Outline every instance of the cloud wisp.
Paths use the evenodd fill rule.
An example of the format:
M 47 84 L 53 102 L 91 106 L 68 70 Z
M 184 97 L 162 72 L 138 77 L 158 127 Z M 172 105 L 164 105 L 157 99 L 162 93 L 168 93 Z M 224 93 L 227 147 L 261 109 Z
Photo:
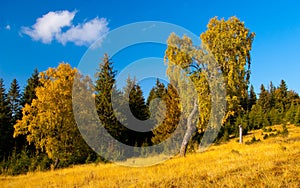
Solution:
M 11 26 L 10 25 L 6 25 L 5 28 L 7 30 L 11 30 Z
M 65 44 L 68 42 L 74 42 L 77 46 L 85 45 L 87 46 L 95 42 L 98 38 L 101 42 L 103 38 L 108 32 L 109 30 L 108 26 L 107 28 L 108 23 L 105 18 L 100 18 L 96 17 L 90 21 L 80 24 L 73 26 L 68 30 L 67 31 L 56 36 L 57 40 L 63 44 Z
M 21 32 L 31 37 L 33 40 L 48 44 L 55 40 L 56 41 L 64 45 L 69 42 L 73 43 L 78 46 L 88 46 L 97 40 L 100 46 L 101 42 L 109 30 L 107 20 L 104 18 L 99 18 L 97 17 L 91 20 L 75 25 L 72 22 L 77 12 L 76 11 L 70 12 L 65 10 L 61 11 L 50 12 L 46 14 L 41 17 L 36 19 L 36 23 L 30 27 L 22 27 Z

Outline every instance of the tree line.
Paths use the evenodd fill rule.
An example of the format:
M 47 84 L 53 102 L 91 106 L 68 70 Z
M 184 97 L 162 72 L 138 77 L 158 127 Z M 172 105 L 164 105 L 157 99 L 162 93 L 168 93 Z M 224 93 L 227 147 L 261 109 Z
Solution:
M 184 124 L 186 128 L 183 132 L 184 137 L 180 138 L 181 147 L 179 153 L 182 157 L 189 151 L 197 151 L 200 141 L 209 124 L 213 130 L 216 124 L 220 124 L 221 128 L 214 142 L 227 141 L 231 136 L 238 136 L 238 125 L 242 125 L 245 133 L 251 130 L 263 128 L 270 125 L 285 124 L 291 124 L 300 125 L 300 99 L 297 93 L 288 89 L 286 82 L 283 79 L 278 87 L 274 86 L 272 82 L 267 87 L 262 84 L 258 97 L 254 91 L 254 87 L 250 83 L 250 70 L 251 60 L 250 53 L 255 35 L 237 17 L 232 17 L 227 20 L 215 18 L 211 19 L 205 32 L 200 35 L 203 45 L 195 47 L 190 38 L 186 36 L 180 37 L 173 32 L 167 40 L 167 48 L 165 52 L 165 61 L 170 82 L 166 85 L 158 79 L 146 99 L 138 82 L 129 76 L 124 88 L 120 89 L 115 86 L 117 73 L 108 54 L 105 53 L 93 80 L 87 76 L 80 75 L 78 70 L 66 63 L 62 63 L 55 67 L 39 73 L 37 68 L 28 80 L 26 86 L 22 92 L 15 78 L 6 93 L 2 78 L 0 82 L 0 160 L 1 173 L 16 174 L 37 170 L 46 170 L 52 168 L 92 162 L 106 161 L 106 156 L 98 156 L 93 145 L 89 147 L 82 137 L 76 123 L 72 109 L 79 107 L 72 103 L 72 88 L 75 80 L 79 78 L 78 84 L 93 90 L 93 97 L 95 101 L 97 114 L 102 125 L 109 134 L 119 141 L 129 146 L 144 147 L 159 144 L 172 135 L 179 124 Z M 151 128 L 148 132 L 137 132 L 129 128 L 134 120 L 127 114 L 131 114 L 139 120 L 150 120 Z M 216 121 L 209 122 L 211 116 L 217 116 L 218 111 L 211 114 L 212 106 L 212 101 L 224 100 L 227 106 L 218 106 L 224 109 L 224 115 L 220 123 Z M 212 88 L 223 88 L 226 95 L 216 99 L 212 94 Z M 135 157 L 135 150 L 130 151 L 121 151 L 112 157 L 122 160 L 125 153 Z M 221 70 L 222 81 L 209 82 L 208 78 L 216 76 Z M 212 69 L 209 53 L 213 55 L 219 69 Z M 196 93 L 188 89 L 189 79 L 194 83 Z M 111 144 L 106 150 L 119 150 L 115 145 Z M 112 95 L 117 101 L 117 110 L 113 107 Z M 104 142 L 106 138 L 93 138 Z M 150 126 L 142 123 L 134 126 Z M 83 117 L 89 112 L 80 112 Z M 162 99 L 163 104 L 155 99 Z M 91 119 L 86 122 L 92 124 Z

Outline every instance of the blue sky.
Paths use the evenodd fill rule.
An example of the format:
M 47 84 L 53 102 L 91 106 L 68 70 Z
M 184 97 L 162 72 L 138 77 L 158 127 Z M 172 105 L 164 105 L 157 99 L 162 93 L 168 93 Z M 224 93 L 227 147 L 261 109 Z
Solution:
M 4 79 L 6 86 L 9 86 L 13 78 L 17 78 L 22 88 L 36 67 L 41 71 L 57 66 L 60 61 L 69 62 L 73 67 L 77 66 L 88 47 L 87 46 L 93 39 L 83 35 L 88 32 L 88 24 L 100 32 L 88 35 L 96 37 L 124 25 L 140 21 L 160 21 L 172 23 L 186 28 L 198 36 L 205 31 L 209 19 L 215 16 L 227 18 L 231 16 L 237 16 L 252 31 L 256 33 L 252 51 L 251 82 L 258 93 L 260 84 L 267 84 L 272 80 L 277 87 L 281 79 L 285 79 L 290 89 L 300 92 L 299 74 L 300 66 L 300 3 L 296 1 L 234 1 L 230 0 L 222 1 L 160 1 L 154 0 L 150 1 L 134 0 L 130 1 L 72 0 L 3 0 L 0 4 L 0 77 Z M 51 33 L 37 33 L 37 28 L 42 27 L 42 22 L 58 14 L 64 17 L 66 22 L 59 23 L 65 26 L 54 35 L 55 31 Z M 120 58 L 113 59 L 116 69 L 121 70 L 129 61 L 127 54 L 127 61 Z M 139 54 L 129 49 L 129 53 L 133 56 Z M 153 56 L 163 52 L 153 51 Z M 38 18 L 43 18 L 38 26 Z M 152 56 L 151 51 L 144 54 Z

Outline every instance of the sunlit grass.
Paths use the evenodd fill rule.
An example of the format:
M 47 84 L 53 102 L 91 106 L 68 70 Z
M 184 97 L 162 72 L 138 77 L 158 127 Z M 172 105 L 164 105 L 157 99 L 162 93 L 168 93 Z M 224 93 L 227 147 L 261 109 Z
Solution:
M 286 138 L 279 135 L 275 137 L 270 137 L 265 140 L 263 138 L 262 130 L 252 132 L 244 138 L 245 142 L 252 139 L 254 136 L 262 141 L 247 145 L 238 143 L 236 138 L 229 141 L 228 143 L 210 147 L 207 151 L 195 154 L 190 154 L 183 158 L 175 157 L 162 163 L 153 166 L 140 168 L 120 166 L 115 164 L 95 164 L 75 166 L 76 167 L 46 172 L 39 172 L 31 173 L 14 177 L 8 176 L 4 177 L 0 177 L 0 183 L 1 187 L 245 187 L 300 187 L 300 127 L 288 126 L 289 134 Z M 140 163 L 139 159 L 132 159 L 127 163 Z M 276 129 L 281 131 L 281 126 L 277 126 Z M 151 158 L 147 160 L 157 160 Z

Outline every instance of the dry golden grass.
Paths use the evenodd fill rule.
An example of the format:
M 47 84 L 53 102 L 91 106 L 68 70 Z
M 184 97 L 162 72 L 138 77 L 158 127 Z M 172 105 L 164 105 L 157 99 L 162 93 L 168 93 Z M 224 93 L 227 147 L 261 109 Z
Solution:
M 31 173 L 14 177 L 8 176 L 4 177 L 0 177 L 0 183 L 1 187 L 300 187 L 300 127 L 288 126 L 289 130 L 289 135 L 286 139 L 280 136 L 269 138 L 265 140 L 262 139 L 262 130 L 256 131 L 245 137 L 245 141 L 250 140 L 254 136 L 261 139 L 263 141 L 249 145 L 236 143 L 236 138 L 225 144 L 210 147 L 206 152 L 188 155 L 186 158 L 174 158 L 163 163 L 154 166 L 139 168 L 119 166 L 114 164 L 83 165 L 70 168 L 46 172 L 39 172 Z

